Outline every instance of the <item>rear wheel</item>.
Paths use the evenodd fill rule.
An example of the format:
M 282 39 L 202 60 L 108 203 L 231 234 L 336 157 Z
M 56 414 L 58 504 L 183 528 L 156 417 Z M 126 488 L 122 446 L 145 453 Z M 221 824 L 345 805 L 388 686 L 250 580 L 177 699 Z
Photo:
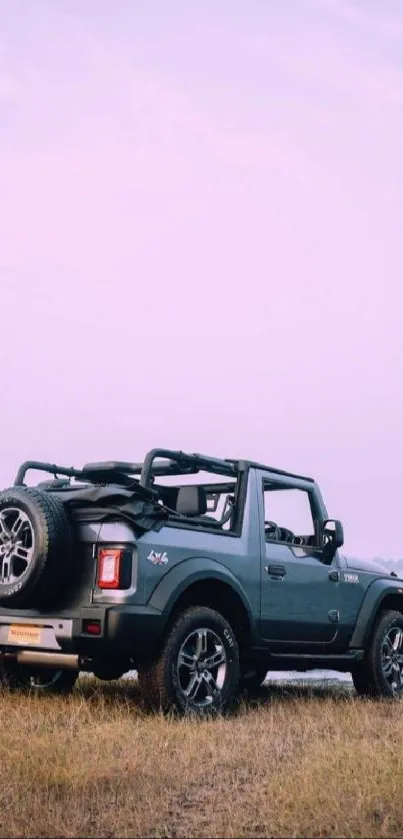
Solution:
M 43 668 L 32 671 L 27 668 L 11 664 L 6 668 L 2 669 L 0 676 L 0 680 L 3 687 L 10 690 L 27 690 L 39 695 L 56 694 L 61 694 L 66 695 L 72 691 L 78 677 L 78 671 L 62 670 Z
M 19 676 L 20 686 L 37 694 L 61 694 L 66 695 L 72 691 L 78 677 L 78 672 L 74 671 L 45 669 L 31 673 L 24 674 L 21 669 Z
M 174 709 L 182 713 L 188 712 L 206 716 L 214 712 L 224 711 L 230 705 L 236 694 L 239 678 L 239 653 L 237 641 L 231 626 L 221 614 L 211 608 L 194 606 L 188 609 L 178 616 L 168 633 L 161 653 L 158 659 L 146 668 L 138 667 L 139 685 L 145 699 L 152 707 L 166 711 Z
M 401 612 L 389 610 L 382 613 L 377 621 L 368 650 L 363 661 L 356 665 L 352 673 L 354 687 L 360 696 L 403 698 L 403 616 Z

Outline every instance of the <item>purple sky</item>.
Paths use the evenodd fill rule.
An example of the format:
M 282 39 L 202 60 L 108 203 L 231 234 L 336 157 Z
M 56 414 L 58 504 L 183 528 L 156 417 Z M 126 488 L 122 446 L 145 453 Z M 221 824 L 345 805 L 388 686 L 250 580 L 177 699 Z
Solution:
M 140 459 L 151 446 L 160 445 L 230 457 L 248 457 L 315 476 L 320 481 L 330 514 L 344 520 L 347 553 L 402 557 L 403 398 L 402 291 L 403 148 L 403 6 L 400 0 L 168 0 L 29 0 L 0 4 L 0 274 L 2 322 L 0 485 L 10 484 L 22 459 L 41 458 L 72 465 L 95 459 Z

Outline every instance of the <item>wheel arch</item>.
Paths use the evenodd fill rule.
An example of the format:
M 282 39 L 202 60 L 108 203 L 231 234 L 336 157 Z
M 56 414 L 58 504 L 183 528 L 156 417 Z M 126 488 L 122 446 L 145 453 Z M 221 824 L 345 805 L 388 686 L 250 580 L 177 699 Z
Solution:
M 198 558 L 184 561 L 170 571 L 161 581 L 153 592 L 149 605 L 164 613 L 166 620 L 165 630 L 170 626 L 180 611 L 195 605 L 206 606 L 215 609 L 221 613 L 231 624 L 241 647 L 247 647 L 250 642 L 253 630 L 253 622 L 251 606 L 238 581 L 230 571 L 214 560 Z
M 350 648 L 366 648 L 370 640 L 374 627 L 379 616 L 383 612 L 389 610 L 395 610 L 403 613 L 403 584 L 391 584 L 383 579 L 374 582 L 368 590 L 360 610 L 356 624 L 350 643 Z

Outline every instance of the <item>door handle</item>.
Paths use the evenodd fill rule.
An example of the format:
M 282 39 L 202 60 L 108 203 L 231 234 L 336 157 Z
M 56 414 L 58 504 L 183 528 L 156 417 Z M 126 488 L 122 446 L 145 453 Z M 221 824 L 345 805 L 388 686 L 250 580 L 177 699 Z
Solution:
M 286 574 L 286 570 L 284 566 L 269 564 L 271 565 L 265 566 L 265 571 L 271 576 L 275 578 L 282 579 Z
M 338 570 L 333 570 L 329 572 L 329 578 L 331 581 L 338 582 L 340 579 L 340 575 Z

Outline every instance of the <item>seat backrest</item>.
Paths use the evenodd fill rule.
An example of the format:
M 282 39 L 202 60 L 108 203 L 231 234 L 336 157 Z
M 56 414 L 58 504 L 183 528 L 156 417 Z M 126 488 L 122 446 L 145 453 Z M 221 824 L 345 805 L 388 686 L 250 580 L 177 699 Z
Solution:
M 207 502 L 206 493 L 203 487 L 199 486 L 186 486 L 184 487 L 180 487 L 178 493 L 176 501 L 176 512 L 179 514 L 191 517 L 203 516 L 207 510 Z

